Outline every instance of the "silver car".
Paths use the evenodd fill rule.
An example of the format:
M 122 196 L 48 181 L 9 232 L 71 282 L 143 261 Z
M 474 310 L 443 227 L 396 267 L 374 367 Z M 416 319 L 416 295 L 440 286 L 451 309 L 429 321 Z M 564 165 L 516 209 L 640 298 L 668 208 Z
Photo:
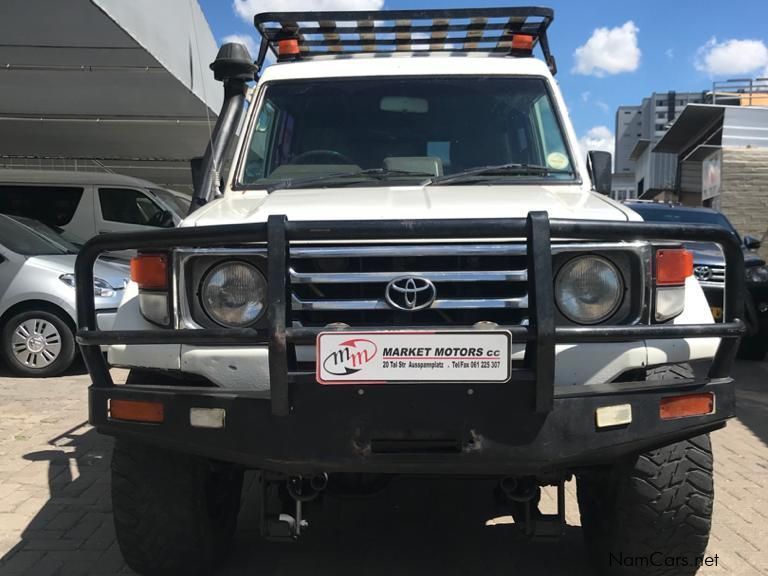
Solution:
M 65 240 L 52 229 L 36 221 L 20 217 L 0 215 L 0 354 L 11 371 L 19 375 L 45 377 L 59 375 L 70 367 L 78 352 L 75 342 L 76 313 L 74 275 L 77 247 Z M 109 329 L 129 278 L 127 265 L 98 261 L 94 269 L 95 276 L 94 289 L 100 327 Z

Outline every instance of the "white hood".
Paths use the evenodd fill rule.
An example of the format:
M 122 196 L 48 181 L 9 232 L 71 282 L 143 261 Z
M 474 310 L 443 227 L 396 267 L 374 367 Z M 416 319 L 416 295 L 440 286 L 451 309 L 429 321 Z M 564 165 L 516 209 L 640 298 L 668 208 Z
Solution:
M 604 196 L 568 186 L 518 186 L 486 186 L 376 187 L 280 190 L 267 194 L 262 191 L 230 191 L 224 197 L 205 206 L 186 219 L 181 226 L 195 226 L 257 222 L 263 222 L 271 215 L 285 215 L 292 221 L 318 220 L 323 221 L 356 220 L 445 219 L 478 218 L 522 218 L 532 211 L 547 211 L 551 218 L 563 218 L 593 220 L 641 220 L 636 214 Z

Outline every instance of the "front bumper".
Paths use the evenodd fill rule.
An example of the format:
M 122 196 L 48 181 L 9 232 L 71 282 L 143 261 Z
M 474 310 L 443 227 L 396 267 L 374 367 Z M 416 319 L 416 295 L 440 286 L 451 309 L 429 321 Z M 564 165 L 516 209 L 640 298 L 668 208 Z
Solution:
M 742 331 L 744 261 L 738 240 L 724 229 L 711 226 L 677 226 L 643 223 L 548 220 L 546 213 L 531 213 L 526 220 L 451 220 L 345 222 L 288 222 L 283 216 L 272 216 L 266 224 L 209 227 L 98 236 L 87 243 L 77 260 L 79 343 L 92 378 L 90 422 L 103 432 L 122 435 L 216 458 L 284 471 L 336 471 L 518 473 L 587 464 L 717 428 L 733 413 L 733 383 L 728 377 Z M 524 360 L 506 384 L 477 386 L 437 385 L 322 387 L 316 382 L 314 373 L 298 370 L 293 347 L 313 343 L 320 329 L 289 328 L 290 306 L 287 265 L 289 241 L 410 240 L 478 238 L 526 238 L 528 261 L 529 326 L 503 326 L 517 343 L 525 343 Z M 726 256 L 726 316 L 723 323 L 687 325 L 658 324 L 583 327 L 555 326 L 551 238 L 594 240 L 708 241 L 720 244 Z M 102 332 L 96 328 L 91 285 L 93 263 L 101 252 L 118 249 L 165 250 L 181 247 L 230 247 L 267 242 L 268 273 L 267 330 L 171 330 Z M 114 386 L 99 346 L 107 344 L 188 344 L 200 346 L 268 345 L 269 394 L 238 393 L 202 388 Z M 648 381 L 590 386 L 588 390 L 555 392 L 555 348 L 557 344 L 673 340 L 689 338 L 722 338 L 707 376 L 690 381 L 681 381 L 658 388 Z M 687 388 L 714 392 L 717 409 L 712 415 L 673 421 L 659 420 L 659 399 Z M 157 426 L 109 420 L 108 401 L 115 398 L 160 400 L 168 411 L 165 422 Z M 596 431 L 594 412 L 597 407 L 625 403 L 633 405 L 633 421 L 626 428 Z M 227 412 L 225 429 L 204 430 L 191 427 L 188 413 L 191 407 L 223 407 Z
M 555 398 L 550 413 L 538 414 L 530 410 L 534 394 L 533 385 L 513 382 L 502 385 L 435 385 L 370 387 L 361 396 L 359 387 L 323 387 L 305 383 L 294 387 L 292 417 L 283 418 L 272 415 L 270 401 L 255 394 L 232 394 L 225 391 L 136 386 L 118 386 L 112 389 L 90 388 L 91 423 L 104 433 L 255 468 L 301 475 L 336 472 L 424 474 L 535 475 L 567 471 L 610 461 L 721 427 L 734 411 L 734 383 L 728 378 L 704 382 L 700 380 L 653 386 L 646 383 L 642 388 L 622 385 Z M 662 421 L 659 416 L 660 398 L 693 392 L 713 392 L 717 412 L 707 416 Z M 165 421 L 156 425 L 110 420 L 107 406 L 111 399 L 158 401 L 165 405 Z M 595 409 L 618 404 L 632 405 L 632 422 L 624 427 L 596 429 Z M 219 408 L 225 410 L 224 428 L 212 430 L 191 426 L 190 408 Z

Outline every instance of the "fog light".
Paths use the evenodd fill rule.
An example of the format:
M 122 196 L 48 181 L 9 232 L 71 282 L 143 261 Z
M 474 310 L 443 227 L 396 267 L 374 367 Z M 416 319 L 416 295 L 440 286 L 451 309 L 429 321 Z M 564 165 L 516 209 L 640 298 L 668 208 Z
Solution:
M 596 424 L 598 428 L 602 428 L 625 425 L 631 423 L 632 419 L 632 408 L 631 404 L 620 404 L 622 405 L 605 406 L 596 409 Z
M 220 429 L 225 427 L 225 421 L 226 411 L 222 408 L 190 408 L 190 424 L 192 427 L 213 429 Z

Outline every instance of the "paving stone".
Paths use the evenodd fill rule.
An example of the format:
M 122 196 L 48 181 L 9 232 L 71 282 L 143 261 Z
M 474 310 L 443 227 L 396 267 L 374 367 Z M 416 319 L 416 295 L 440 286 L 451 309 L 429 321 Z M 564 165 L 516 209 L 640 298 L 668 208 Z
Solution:
M 116 543 L 110 503 L 109 466 L 112 439 L 97 434 L 84 423 L 87 409 L 87 377 L 81 375 L 37 382 L 0 377 L 0 576 L 124 576 L 130 573 Z M 330 499 L 318 510 L 311 510 L 309 532 L 297 547 L 258 542 L 256 505 L 246 498 L 232 558 L 218 568 L 217 575 L 263 574 L 269 575 L 436 574 L 451 576 L 458 574 L 592 576 L 587 564 L 573 482 L 566 485 L 566 517 L 570 526 L 561 542 L 532 544 L 520 538 L 509 524 L 486 528 L 472 517 L 479 500 L 443 496 L 444 491 L 427 489 L 417 481 L 426 496 L 409 511 L 396 491 L 365 499 Z M 755 576 L 768 573 L 768 389 L 757 389 L 768 377 L 768 362 L 737 365 L 737 376 L 747 383 L 737 410 L 739 418 L 714 434 L 716 502 L 708 555 L 718 556 L 718 566 L 704 566 L 700 576 Z M 552 512 L 555 500 L 554 488 L 543 490 L 543 507 Z

